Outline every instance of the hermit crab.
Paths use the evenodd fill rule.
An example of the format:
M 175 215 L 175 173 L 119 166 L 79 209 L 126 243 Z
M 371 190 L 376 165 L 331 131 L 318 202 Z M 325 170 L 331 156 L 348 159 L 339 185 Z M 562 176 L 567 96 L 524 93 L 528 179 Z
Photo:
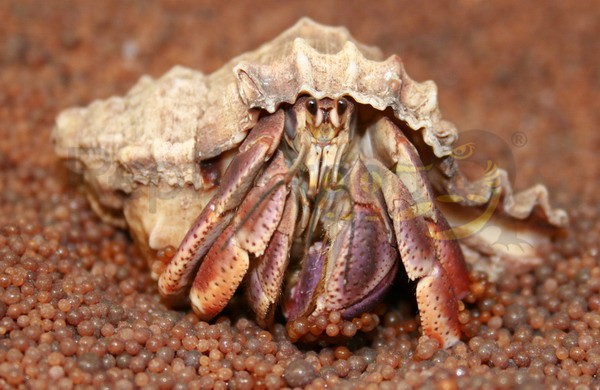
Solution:
M 417 285 L 416 293 L 423 331 L 446 348 L 459 340 L 458 301 L 470 291 L 466 260 L 496 277 L 505 269 L 522 270 L 539 262 L 538 247 L 549 241 L 548 231 L 567 224 L 565 212 L 550 208 L 546 189 L 540 185 L 513 195 L 506 173 L 490 162 L 484 176 L 474 181 L 461 172 L 454 156 L 458 131 L 440 116 L 434 82 L 415 82 L 406 74 L 399 56 L 384 59 L 379 50 L 356 42 L 345 29 L 323 26 L 305 18 L 272 41 L 236 58 L 211 75 L 178 66 L 157 80 L 144 76 L 125 96 L 96 101 L 86 108 L 71 108 L 59 114 L 53 136 L 57 154 L 73 163 L 72 168 L 83 175 L 91 205 L 106 220 L 127 228 L 150 260 L 162 296 L 188 298 L 199 317 L 208 320 L 221 312 L 241 284 L 260 323 L 269 324 L 279 306 L 288 321 L 336 312 L 349 319 L 374 308 L 395 280 L 400 266 Z M 516 233 L 525 244 L 514 248 L 496 246 L 486 227 L 492 225 Z M 171 246 L 178 249 L 166 267 L 155 266 L 156 251 Z

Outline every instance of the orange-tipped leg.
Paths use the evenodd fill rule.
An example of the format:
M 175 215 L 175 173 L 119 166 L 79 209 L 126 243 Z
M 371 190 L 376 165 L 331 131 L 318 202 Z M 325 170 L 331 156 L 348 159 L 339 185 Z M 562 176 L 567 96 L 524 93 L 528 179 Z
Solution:
M 224 308 L 231 298 L 244 277 L 249 267 L 250 255 L 259 257 L 263 255 L 281 219 L 289 188 L 281 181 L 287 170 L 282 154 L 278 153 L 267 169 L 261 176 L 256 186 L 250 192 L 239 208 L 233 222 L 219 237 L 210 249 L 201 264 L 190 291 L 190 298 L 192 306 L 199 317 L 206 320 L 212 318 Z
M 417 300 L 423 331 L 425 334 L 437 340 L 442 348 L 447 348 L 453 346 L 460 338 L 460 326 L 457 315 L 458 311 L 458 303 L 450 281 L 443 267 L 438 264 L 433 269 L 431 274 L 420 279 L 417 285 Z
M 409 210 L 404 205 L 398 208 L 401 213 L 397 216 L 407 219 L 414 216 L 422 217 L 426 224 L 423 228 L 425 234 L 432 238 L 435 247 L 436 257 L 450 278 L 451 285 L 456 295 L 460 299 L 467 295 L 469 288 L 469 279 L 466 264 L 461 250 L 455 236 L 446 219 L 437 206 L 435 200 L 435 195 L 431 186 L 427 168 L 425 168 L 414 145 L 409 141 L 401 130 L 389 118 L 383 118 L 370 129 L 376 153 L 383 161 L 392 161 L 395 165 L 395 175 L 401 181 L 404 193 L 396 196 L 396 203 L 402 203 L 407 199 L 411 199 Z M 384 179 L 383 187 L 387 186 Z M 380 172 L 380 168 L 375 168 Z
M 232 160 L 221 181 L 219 189 L 200 214 L 186 235 L 174 257 L 160 277 L 158 285 L 161 295 L 167 297 L 180 295 L 186 289 L 203 258 L 216 240 L 226 228 L 233 218 L 235 211 L 247 194 L 265 163 L 273 154 L 280 140 L 284 125 L 284 114 L 282 110 L 260 120 L 250 133 L 239 149 L 240 153 Z
M 255 267 L 251 269 L 248 281 L 247 291 L 248 301 L 253 311 L 256 313 L 258 322 L 264 326 L 272 322 L 275 307 L 279 298 L 284 275 L 288 264 L 296 220 L 298 213 L 298 204 L 295 194 L 291 193 L 287 200 L 282 218 L 275 232 L 272 237 L 264 254 L 258 260 Z
M 239 247 L 237 241 L 233 237 L 234 229 L 230 226 L 216 241 L 204 260 L 193 283 L 190 293 L 190 299 L 194 310 L 202 320 L 209 320 L 219 313 L 226 305 L 241 282 L 249 266 L 249 253 Z

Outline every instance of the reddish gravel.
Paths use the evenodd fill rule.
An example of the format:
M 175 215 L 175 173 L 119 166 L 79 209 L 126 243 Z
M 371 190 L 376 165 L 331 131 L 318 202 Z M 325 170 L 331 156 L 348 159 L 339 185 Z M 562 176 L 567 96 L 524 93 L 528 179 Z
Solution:
M 321 2 L 310 8 L 308 2 L 267 2 L 223 3 L 215 8 L 195 1 L 114 1 L 93 2 L 1 1 L 0 6 L 0 281 L 0 388 L 154 388 L 159 389 L 210 388 L 353 387 L 410 388 L 599 388 L 597 374 L 600 367 L 600 218 L 600 167 L 596 155 L 600 147 L 600 59 L 596 51 L 600 25 L 600 8 L 595 1 L 526 3 L 516 1 L 406 2 Z M 570 236 L 558 241 L 541 267 L 518 277 L 507 275 L 495 284 L 474 273 L 473 291 L 460 315 L 465 338 L 451 350 L 438 350 L 436 342 L 420 336 L 411 298 L 390 303 L 378 326 L 368 334 L 358 332 L 347 346 L 298 346 L 288 341 L 284 324 L 277 324 L 271 333 L 258 327 L 237 301 L 213 323 L 199 322 L 190 311 L 174 311 L 162 304 L 148 269 L 126 232 L 101 223 L 54 154 L 48 139 L 54 118 L 61 109 L 127 91 L 144 72 L 158 76 L 177 63 L 211 72 L 231 57 L 274 37 L 304 14 L 326 23 L 346 25 L 360 41 L 380 46 L 386 54 L 401 53 L 410 76 L 418 80 L 433 79 L 438 83 L 443 113 L 461 129 L 482 128 L 506 140 L 514 157 L 517 188 L 540 181 L 549 186 L 554 203 L 568 210 L 572 221 Z M 526 136 L 526 142 L 515 142 L 515 132 Z

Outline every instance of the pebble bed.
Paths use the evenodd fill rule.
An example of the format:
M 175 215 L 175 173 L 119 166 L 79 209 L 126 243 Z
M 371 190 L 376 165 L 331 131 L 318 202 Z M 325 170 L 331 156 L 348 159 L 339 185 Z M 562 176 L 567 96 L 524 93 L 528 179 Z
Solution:
M 173 310 L 162 303 L 147 266 L 126 232 L 100 222 L 65 167 L 55 160 L 48 137 L 55 115 L 62 108 L 114 92 L 120 82 L 130 83 L 138 77 L 140 62 L 126 66 L 114 59 L 100 65 L 89 60 L 90 53 L 110 59 L 109 50 L 97 45 L 94 33 L 105 27 L 108 37 L 124 35 L 128 25 L 75 6 L 83 21 L 75 31 L 58 27 L 69 20 L 68 4 L 59 13 L 36 2 L 5 2 L 0 9 L 12 15 L 0 30 L 1 53 L 0 88 L 0 357 L 0 388 L 111 389 L 195 389 L 308 388 L 458 389 L 485 388 L 600 388 L 600 274 L 598 239 L 600 235 L 600 195 L 587 189 L 577 195 L 559 195 L 561 205 L 568 209 L 572 223 L 569 236 L 559 239 L 545 255 L 544 265 L 520 276 L 505 275 L 498 283 L 489 283 L 484 275 L 472 273 L 471 294 L 464 300 L 459 318 L 463 328 L 464 339 L 449 350 L 440 350 L 436 341 L 421 335 L 411 296 L 387 300 L 386 308 L 357 322 L 341 322 L 338 313 L 323 319 L 323 331 L 331 337 L 352 336 L 346 344 L 292 343 L 289 337 L 298 338 L 307 333 L 306 324 L 276 324 L 271 332 L 258 327 L 236 298 L 222 315 L 210 323 L 199 321 L 190 310 Z M 140 6 L 106 2 L 109 15 L 146 15 L 154 28 L 164 26 L 155 2 L 146 11 Z M 141 42 L 139 57 L 150 56 L 145 50 L 163 41 L 149 30 L 150 42 Z M 565 180 L 577 180 L 566 173 L 557 173 Z M 175 58 L 182 53 L 167 52 L 165 58 Z

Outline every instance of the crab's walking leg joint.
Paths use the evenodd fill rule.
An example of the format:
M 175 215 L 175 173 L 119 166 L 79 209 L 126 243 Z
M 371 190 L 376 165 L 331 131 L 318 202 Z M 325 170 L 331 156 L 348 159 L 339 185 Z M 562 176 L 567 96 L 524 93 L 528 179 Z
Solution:
M 239 149 L 240 153 L 233 159 L 222 179 L 220 187 L 217 193 L 206 206 L 184 238 L 177 252 L 159 279 L 159 291 L 164 296 L 178 295 L 185 291 L 201 260 L 219 236 L 232 220 L 235 210 L 246 196 L 249 190 L 265 163 L 273 154 L 280 142 L 284 125 L 284 114 L 282 110 L 262 118 L 252 130 Z

